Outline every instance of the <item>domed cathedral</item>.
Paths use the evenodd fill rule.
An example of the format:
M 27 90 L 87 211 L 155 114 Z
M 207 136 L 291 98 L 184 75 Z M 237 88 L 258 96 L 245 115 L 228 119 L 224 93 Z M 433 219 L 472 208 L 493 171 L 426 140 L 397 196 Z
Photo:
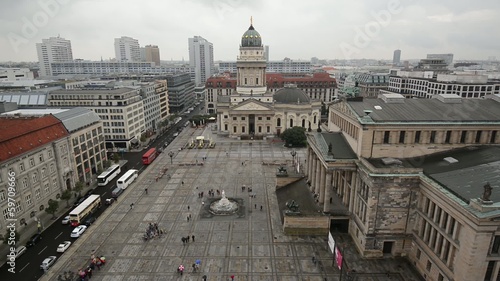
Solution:
M 278 135 L 285 130 L 295 126 L 316 129 L 320 120 L 321 102 L 310 99 L 305 92 L 299 89 L 294 85 L 288 85 L 274 94 L 266 88 L 266 58 L 261 36 L 255 29 L 251 20 L 250 26 L 242 37 L 236 64 L 237 66 L 236 91 L 228 95 L 217 95 L 217 121 L 219 134 L 244 139 L 261 139 Z

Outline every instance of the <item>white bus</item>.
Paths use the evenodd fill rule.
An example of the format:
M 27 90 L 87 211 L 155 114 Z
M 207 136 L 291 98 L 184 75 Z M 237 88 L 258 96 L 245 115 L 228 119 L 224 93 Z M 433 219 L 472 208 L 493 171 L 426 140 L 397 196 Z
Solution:
M 117 187 L 118 187 L 122 189 L 126 189 L 138 176 L 138 170 L 132 169 L 130 170 L 129 170 L 121 177 L 117 180 Z
M 98 185 L 99 186 L 104 186 L 108 184 L 111 181 L 118 175 L 120 174 L 121 170 L 119 165 L 111 165 L 107 170 L 102 173 L 97 177 Z
M 100 195 L 95 195 L 93 194 L 83 201 L 83 202 L 70 212 L 69 216 L 70 218 L 70 222 L 72 226 L 78 226 L 82 221 L 84 219 L 88 216 L 92 214 L 95 210 L 101 206 L 101 200 Z

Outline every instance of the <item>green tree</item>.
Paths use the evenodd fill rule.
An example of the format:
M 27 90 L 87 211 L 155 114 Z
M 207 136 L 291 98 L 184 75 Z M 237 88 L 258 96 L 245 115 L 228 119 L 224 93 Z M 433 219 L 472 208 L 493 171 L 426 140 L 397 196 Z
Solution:
M 4 236 L 3 243 L 6 244 L 8 243 L 11 232 L 8 229 L 6 233 Z M 14 231 L 14 239 L 16 243 L 18 242 L 20 238 L 20 234 L 16 231 Z
M 66 189 L 61 195 L 61 200 L 62 200 L 66 201 L 67 205 L 68 208 L 69 206 L 69 201 L 72 197 L 72 194 L 70 190 L 68 189 Z
M 113 155 L 113 159 L 114 163 L 118 163 L 120 159 L 120 157 L 118 153 L 114 153 Z
M 56 218 L 55 214 L 57 211 L 59 207 L 59 202 L 55 200 L 49 199 L 48 203 L 48 207 L 44 210 L 48 213 L 52 215 L 52 219 L 54 219 Z
M 306 145 L 307 141 L 305 133 L 305 128 L 299 127 L 291 127 L 293 128 L 286 129 L 280 136 L 281 139 L 285 141 L 285 145 L 288 146 L 292 146 L 301 147 Z
M 111 162 L 110 160 L 106 160 L 104 161 L 103 162 L 103 168 L 106 169 L 111 166 Z M 101 170 L 101 174 L 102 172 L 104 170 Z
M 322 101 L 321 110 L 321 115 L 328 115 L 328 112 L 326 104 L 323 102 Z
M 84 186 L 82 182 L 81 183 L 80 181 L 76 183 L 74 189 L 76 193 L 77 191 L 78 195 L 79 196 L 80 196 L 80 192 L 83 190 L 83 186 Z

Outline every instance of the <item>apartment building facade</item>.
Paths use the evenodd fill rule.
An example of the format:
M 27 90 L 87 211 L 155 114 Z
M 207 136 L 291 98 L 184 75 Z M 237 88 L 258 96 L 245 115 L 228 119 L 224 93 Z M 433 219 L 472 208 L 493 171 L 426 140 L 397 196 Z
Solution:
M 38 216 L 48 207 L 48 200 L 58 200 L 64 190 L 73 188 L 76 180 L 75 173 L 73 169 L 70 136 L 62 122 L 52 115 L 47 115 L 42 117 L 0 117 L 0 126 L 2 133 L 0 140 L 0 209 L 2 213 L 0 220 L 0 235 L 4 235 L 7 230 L 7 225 L 13 222 L 8 219 L 15 219 L 16 230 L 21 232 L 28 225 L 37 225 Z M 15 204 L 13 213 L 8 205 L 9 200 L 14 200 Z M 7 187 L 12 186 L 11 182 L 15 183 L 15 192 Z
M 398 71 L 396 75 L 390 77 L 388 89 L 382 93 L 394 93 L 401 94 L 409 98 L 430 98 L 436 95 L 443 94 L 453 94 L 463 98 L 482 98 L 500 93 L 500 80 L 491 80 L 485 75 L 463 74 L 437 74 L 436 78 L 432 78 L 436 75 L 432 72 L 421 72 L 417 71 L 413 72 L 402 71 Z
M 91 181 L 100 174 L 104 167 L 104 163 L 107 159 L 103 124 L 97 113 L 82 107 L 76 107 L 65 111 L 53 114 L 53 116 L 61 121 L 70 135 L 70 145 L 72 166 L 75 173 L 76 180 L 83 183 L 87 183 Z
M 144 105 L 139 89 L 125 88 L 113 89 L 95 89 L 89 90 L 85 89 L 73 90 L 60 90 L 52 91 L 48 97 L 48 105 L 54 107 L 85 107 L 97 113 L 103 122 L 103 128 L 106 145 L 107 149 L 126 151 L 130 149 L 133 143 L 138 143 L 134 139 L 138 140 L 143 132 L 145 132 Z

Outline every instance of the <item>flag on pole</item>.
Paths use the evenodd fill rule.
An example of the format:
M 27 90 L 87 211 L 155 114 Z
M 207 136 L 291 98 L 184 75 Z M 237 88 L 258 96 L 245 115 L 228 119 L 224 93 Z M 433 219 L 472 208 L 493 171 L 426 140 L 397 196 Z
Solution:
M 336 262 L 339 270 L 341 270 L 342 269 L 342 265 L 343 259 L 342 255 L 338 247 L 335 248 L 335 252 Z

